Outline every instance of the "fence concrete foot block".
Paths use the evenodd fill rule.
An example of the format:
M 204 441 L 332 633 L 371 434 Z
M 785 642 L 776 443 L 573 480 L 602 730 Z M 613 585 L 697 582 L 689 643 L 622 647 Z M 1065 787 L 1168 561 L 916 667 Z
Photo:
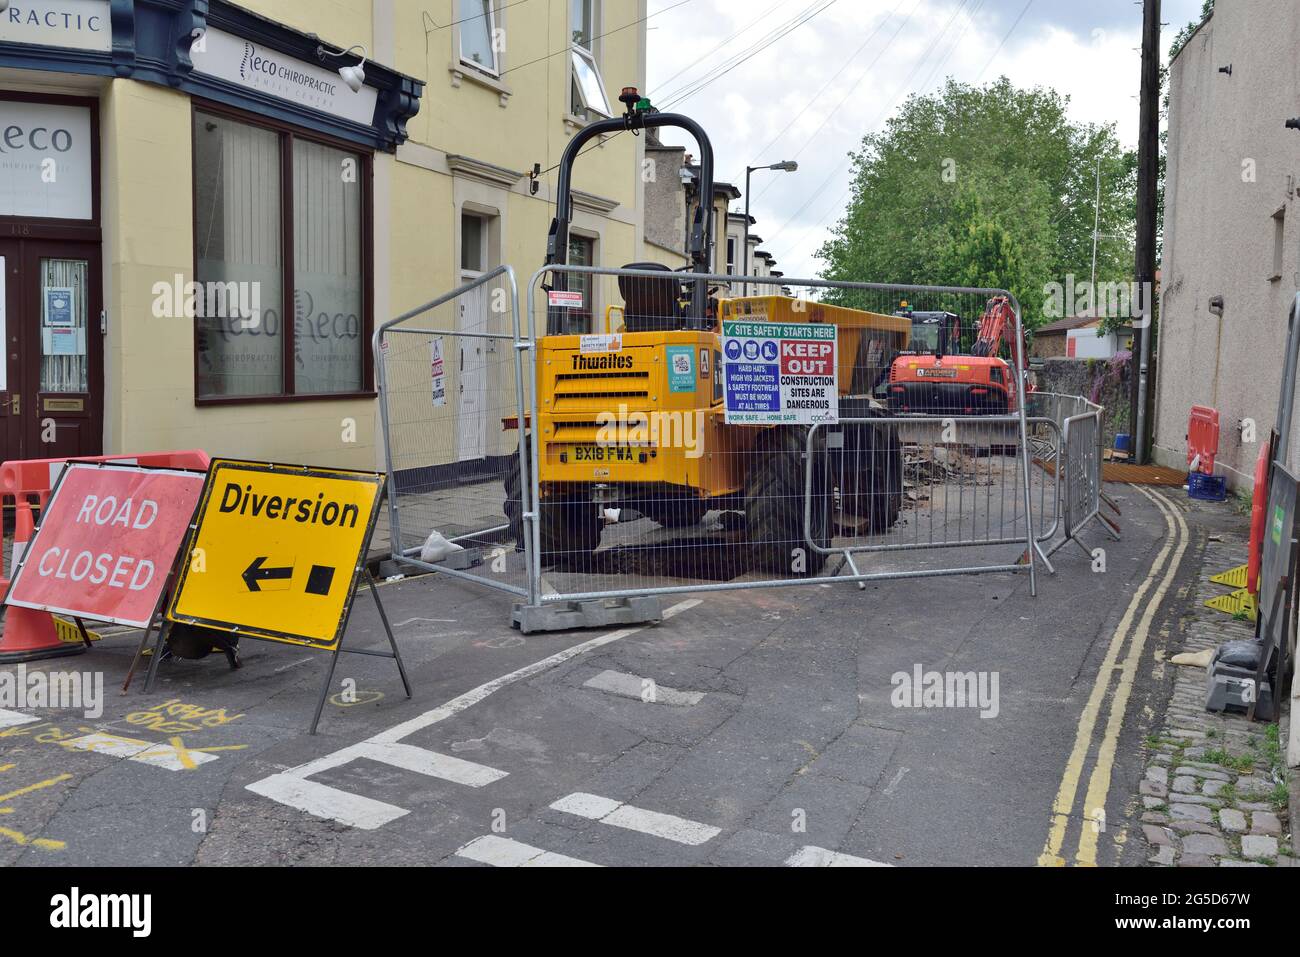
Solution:
M 478 548 L 466 548 L 459 551 L 451 552 L 442 560 L 433 564 L 454 570 L 466 570 L 472 567 L 482 564 L 482 551 Z
M 627 598 L 557 602 L 537 606 L 515 603 L 513 610 L 512 625 L 524 634 L 652 623 L 657 623 L 663 619 L 662 605 L 657 597 L 635 596 Z

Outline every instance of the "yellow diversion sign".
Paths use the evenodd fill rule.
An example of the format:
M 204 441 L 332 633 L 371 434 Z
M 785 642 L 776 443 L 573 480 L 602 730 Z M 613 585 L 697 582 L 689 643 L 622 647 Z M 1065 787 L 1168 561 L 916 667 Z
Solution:
M 338 647 L 376 518 L 384 478 L 382 474 L 217 459 L 212 462 L 187 545 L 185 560 L 167 612 L 168 619 L 262 638 L 332 650 Z

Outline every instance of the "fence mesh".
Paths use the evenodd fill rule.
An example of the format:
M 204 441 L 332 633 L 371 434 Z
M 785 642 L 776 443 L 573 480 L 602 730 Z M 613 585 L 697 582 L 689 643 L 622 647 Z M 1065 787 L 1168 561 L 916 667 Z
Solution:
M 1012 568 L 1023 555 L 1031 524 L 1040 539 L 1056 529 L 1058 503 L 1054 461 L 1060 443 L 1052 420 L 1034 424 L 1040 445 L 1029 454 L 1052 465 L 1025 469 L 1009 345 L 1015 325 L 1003 329 L 1001 360 L 979 334 L 991 294 L 887 287 L 866 289 L 711 278 L 709 316 L 700 318 L 690 303 L 695 277 L 606 270 L 566 270 L 549 273 L 546 282 L 566 295 L 532 291 L 538 374 L 536 559 L 543 600 L 792 582 L 839 571 L 846 550 L 857 555 L 856 571 L 882 575 Z M 832 368 L 839 423 L 818 422 L 827 392 L 814 381 L 816 343 L 795 342 L 790 351 L 735 334 L 751 323 L 836 328 Z M 785 408 L 803 409 L 782 423 L 763 405 L 772 381 L 728 373 L 730 363 L 764 365 L 780 366 Z M 730 389 L 732 410 L 764 407 L 751 424 L 729 421 L 722 402 Z
M 452 293 L 384 325 L 375 335 L 389 476 L 388 525 L 394 557 L 525 595 L 528 571 L 522 556 L 516 553 L 520 515 L 507 509 L 508 490 L 519 486 L 519 376 L 525 377 L 525 396 L 529 371 L 516 348 L 516 296 L 513 273 L 503 267 L 467 283 Z

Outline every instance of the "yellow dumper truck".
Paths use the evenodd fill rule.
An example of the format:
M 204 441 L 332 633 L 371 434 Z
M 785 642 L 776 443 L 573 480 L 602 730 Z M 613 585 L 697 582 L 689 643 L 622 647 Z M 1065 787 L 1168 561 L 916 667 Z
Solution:
M 548 334 L 537 339 L 537 416 L 524 426 L 537 429 L 540 550 L 543 564 L 581 564 L 599 546 L 605 508 L 633 509 L 667 528 L 696 525 L 710 509 L 741 512 L 754 567 L 779 575 L 820 572 L 826 556 L 807 548 L 804 532 L 808 425 L 729 425 L 724 404 L 722 323 L 732 320 L 789 324 L 831 324 L 837 328 L 836 373 L 839 419 L 878 418 L 886 414 L 873 395 L 886 380 L 893 357 L 909 345 L 911 322 L 903 318 L 774 295 L 710 299 L 707 281 L 692 277 L 708 272 L 711 210 L 705 202 L 695 213 L 691 244 L 692 272 L 673 272 L 659 263 L 634 263 L 625 268 L 657 275 L 618 275 L 623 327 L 593 334 L 567 328 L 567 313 L 554 305 L 572 297 L 568 272 L 556 271 L 548 288 Z M 875 534 L 895 523 L 902 501 L 902 450 L 892 424 L 844 424 L 822 428 L 814 458 L 810 538 L 823 547 L 830 543 L 834 515 L 850 516 Z M 653 112 L 634 90 L 624 90 L 625 116 L 588 125 L 570 141 L 559 168 L 556 218 L 551 227 L 547 263 L 564 266 L 567 256 L 572 163 L 586 141 L 616 130 L 675 125 L 693 133 L 700 147 L 701 196 L 712 196 L 712 148 L 702 129 L 687 117 Z M 522 475 L 514 455 L 505 478 L 505 509 L 517 542 L 523 545 Z

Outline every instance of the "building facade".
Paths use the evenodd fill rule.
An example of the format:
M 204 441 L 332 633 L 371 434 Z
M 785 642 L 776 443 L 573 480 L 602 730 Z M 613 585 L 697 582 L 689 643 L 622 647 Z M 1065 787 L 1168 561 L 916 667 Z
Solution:
M 1161 464 L 1185 469 L 1188 415 L 1193 404 L 1215 407 L 1220 413 L 1221 433 L 1217 470 L 1235 487 L 1251 487 L 1259 448 L 1274 423 L 1279 395 L 1288 310 L 1300 283 L 1300 211 L 1296 208 L 1300 155 L 1300 132 L 1285 128 L 1286 121 L 1300 114 L 1300 75 L 1294 67 L 1294 52 L 1300 42 L 1300 7 L 1270 0 L 1225 0 L 1188 40 L 1171 63 L 1169 75 L 1168 153 L 1153 456 Z
M 554 168 L 570 136 L 593 118 L 620 112 L 619 88 L 645 85 L 645 1 L 492 4 L 467 0 L 135 0 L 11 0 L 0 14 L 0 210 L 1 306 L 7 356 L 0 396 L 5 418 L 3 460 L 198 447 L 214 454 L 360 468 L 381 465 L 371 337 L 374 326 L 504 262 L 516 267 L 522 288 L 543 260 L 553 205 Z M 643 138 L 608 137 L 578 162 L 572 260 L 618 266 L 644 255 Z M 466 455 L 492 455 L 501 425 L 463 408 L 455 411 Z M 494 333 L 507 319 L 486 311 L 463 321 Z

